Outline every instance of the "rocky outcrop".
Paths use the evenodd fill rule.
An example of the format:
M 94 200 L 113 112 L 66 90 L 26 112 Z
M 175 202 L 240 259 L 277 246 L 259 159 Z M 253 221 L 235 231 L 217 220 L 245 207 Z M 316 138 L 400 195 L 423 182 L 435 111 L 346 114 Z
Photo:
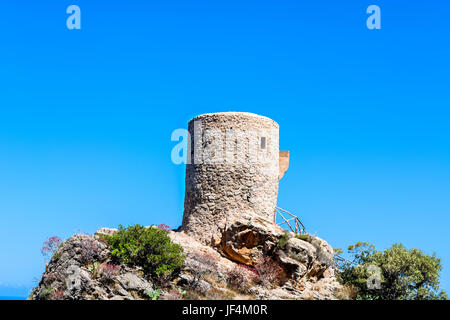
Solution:
M 216 247 L 223 255 L 236 262 L 248 265 L 252 267 L 259 258 L 272 254 L 279 240 L 284 234 L 282 229 L 276 225 L 261 218 L 249 215 L 236 220 L 232 223 L 225 226 L 220 238 L 213 239 L 212 246 Z
M 157 291 L 162 299 L 333 299 L 335 292 L 341 287 L 334 276 L 333 250 L 325 241 L 313 236 L 304 236 L 300 239 L 264 219 L 252 216 L 251 219 L 243 218 L 225 226 L 221 232 L 221 236 L 214 239 L 210 245 L 206 245 L 196 240 L 184 232 L 169 231 L 169 235 L 173 242 L 180 244 L 184 249 L 186 257 L 184 268 L 175 278 L 164 284 L 158 283 L 144 274 L 142 270 L 112 261 L 108 246 L 100 236 L 113 234 L 117 229 L 101 228 L 94 236 L 84 235 L 75 235 L 61 245 L 48 264 L 39 284 L 32 292 L 29 299 L 108 299 L 112 300 L 151 299 Z M 250 271 L 264 257 L 271 257 L 280 268 L 282 276 L 277 286 L 268 285 L 260 281 L 254 281 L 244 291 L 229 285 L 230 274 L 244 264 Z M 181 290 L 186 290 L 187 294 L 179 295 Z

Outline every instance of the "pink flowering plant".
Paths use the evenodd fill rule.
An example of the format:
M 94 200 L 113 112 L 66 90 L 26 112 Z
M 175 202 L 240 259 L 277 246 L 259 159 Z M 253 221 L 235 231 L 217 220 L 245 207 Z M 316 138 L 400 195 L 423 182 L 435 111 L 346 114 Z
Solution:
M 169 225 L 165 224 L 159 224 L 157 227 L 160 229 L 167 231 L 170 231 L 171 229 L 171 227 Z
M 257 278 L 258 274 L 254 270 L 254 269 L 245 265 L 235 265 L 233 269 L 230 270 L 227 274 L 227 281 L 230 286 L 236 289 L 241 292 L 246 293 Z
M 275 286 L 279 284 L 282 278 L 282 273 L 283 271 L 280 265 L 273 260 L 273 259 L 269 257 L 265 257 L 258 260 L 255 265 L 255 270 L 258 276 L 257 281 L 266 286 Z
M 106 282 L 111 281 L 120 273 L 120 266 L 112 264 L 101 264 L 99 268 L 100 279 Z
M 43 245 L 41 249 L 41 252 L 46 259 L 49 260 L 55 253 L 58 249 L 62 243 L 62 239 L 61 238 L 57 236 L 52 236 L 54 237 L 51 237 L 43 243 Z

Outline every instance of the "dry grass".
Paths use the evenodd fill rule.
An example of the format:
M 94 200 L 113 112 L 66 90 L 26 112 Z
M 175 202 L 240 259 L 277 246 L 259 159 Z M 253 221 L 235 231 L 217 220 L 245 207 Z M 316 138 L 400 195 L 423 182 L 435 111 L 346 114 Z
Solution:
M 183 300 L 231 300 L 235 299 L 236 295 L 236 293 L 230 290 L 222 288 L 212 288 L 209 290 L 203 295 L 196 291 L 188 291 L 184 297 L 183 296 Z
M 208 300 L 232 300 L 235 298 L 236 294 L 233 292 L 229 290 L 216 288 L 211 288 L 207 293 L 205 297 Z
M 222 281 L 220 280 L 212 274 L 208 274 L 204 275 L 203 279 L 214 287 L 217 288 L 226 288 L 227 286 L 227 285 L 226 281 Z
M 341 300 L 355 300 L 357 295 L 357 293 L 356 288 L 350 285 L 345 285 L 340 288 L 340 289 L 336 291 L 334 295 L 336 299 Z

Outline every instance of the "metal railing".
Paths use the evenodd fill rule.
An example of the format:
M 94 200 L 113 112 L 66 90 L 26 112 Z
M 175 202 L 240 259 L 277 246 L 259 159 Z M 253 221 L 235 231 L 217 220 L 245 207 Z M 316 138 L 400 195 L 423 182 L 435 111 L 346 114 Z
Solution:
M 279 226 L 286 224 L 291 231 L 296 234 L 306 234 L 306 229 L 305 227 L 298 217 L 294 215 L 288 211 L 281 208 L 277 206 L 275 214 L 274 222 Z M 350 261 L 339 254 L 335 252 L 334 257 L 334 261 L 337 269 L 342 270 L 344 266 L 349 264 L 354 266 L 357 265 L 354 261 Z M 281 217 L 282 221 L 281 223 L 277 223 L 277 216 Z
M 283 209 L 279 207 L 276 208 L 275 219 L 275 223 L 280 226 L 286 224 L 293 233 L 298 234 L 304 234 L 306 233 L 306 229 L 304 225 L 302 223 L 299 218 L 288 211 Z M 278 216 L 282 217 L 282 222 L 280 223 L 276 223 L 277 217 Z M 285 217 L 286 214 L 288 218 Z
M 298 217 L 294 215 L 288 211 L 278 207 L 276 209 L 274 221 L 278 226 L 283 226 L 285 223 L 291 231 L 296 234 L 306 234 L 306 229 L 305 227 Z M 358 265 L 354 261 L 350 261 L 339 254 L 335 252 L 334 257 L 334 261 L 337 269 L 342 270 L 344 266 L 349 264 L 352 265 Z M 281 223 L 277 223 L 277 216 L 281 217 L 282 221 Z

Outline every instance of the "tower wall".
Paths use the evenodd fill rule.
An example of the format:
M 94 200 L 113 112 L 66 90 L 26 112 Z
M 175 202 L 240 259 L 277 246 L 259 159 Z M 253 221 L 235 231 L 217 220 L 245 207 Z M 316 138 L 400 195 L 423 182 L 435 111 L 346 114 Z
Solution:
M 184 211 L 182 229 L 204 243 L 209 243 L 221 233 L 221 229 L 227 224 L 239 217 L 255 215 L 273 221 L 277 202 L 279 171 L 279 127 L 277 123 L 269 118 L 250 113 L 234 112 L 202 114 L 189 121 L 188 163 L 186 170 L 186 183 Z

